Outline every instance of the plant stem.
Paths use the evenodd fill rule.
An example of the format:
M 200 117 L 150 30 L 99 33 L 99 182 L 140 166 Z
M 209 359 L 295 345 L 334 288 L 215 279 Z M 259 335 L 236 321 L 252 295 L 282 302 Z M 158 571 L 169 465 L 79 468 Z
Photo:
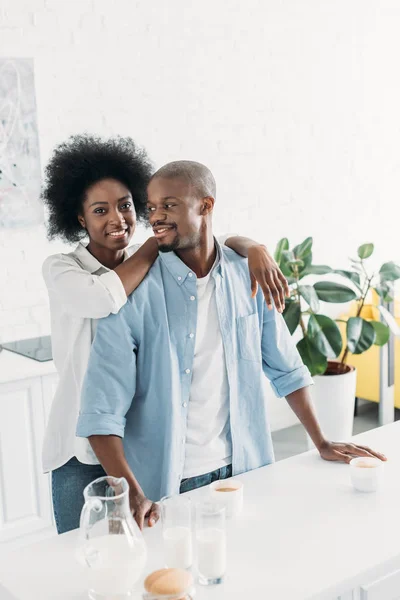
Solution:
M 307 331 L 304 322 L 302 314 L 300 317 L 300 324 L 303 334 L 304 337 L 307 337 Z
M 365 286 L 365 290 L 360 301 L 360 303 L 357 312 L 356 317 L 360 317 L 360 315 L 364 306 L 365 302 L 367 296 L 371 286 L 371 282 L 374 276 L 373 274 L 371 277 L 367 277 L 366 285 Z M 349 350 L 348 346 L 347 346 L 342 358 L 341 363 L 343 367 L 346 363 L 347 358 L 349 351 Z M 364 270 L 366 273 L 365 269 Z
M 297 301 L 300 307 L 301 305 L 301 301 L 299 289 L 299 279 L 298 266 L 294 267 L 294 276 L 296 280 L 295 285 L 295 292 L 297 297 Z M 305 338 L 307 336 L 307 332 L 303 318 L 302 313 L 300 315 L 300 319 L 299 323 L 301 327 L 303 335 Z

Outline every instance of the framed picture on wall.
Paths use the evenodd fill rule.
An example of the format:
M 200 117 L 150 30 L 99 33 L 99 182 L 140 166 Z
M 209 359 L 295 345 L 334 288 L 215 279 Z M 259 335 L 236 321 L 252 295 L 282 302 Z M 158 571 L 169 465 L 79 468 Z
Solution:
M 35 92 L 33 59 L 25 58 L 0 58 L 0 228 L 11 228 L 36 225 L 44 222 L 44 212 L 40 197 L 41 176 Z

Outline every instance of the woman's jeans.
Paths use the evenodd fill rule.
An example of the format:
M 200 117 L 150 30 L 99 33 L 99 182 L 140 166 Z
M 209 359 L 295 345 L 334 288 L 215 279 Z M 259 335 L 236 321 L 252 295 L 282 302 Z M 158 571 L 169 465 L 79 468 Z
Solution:
M 53 508 L 56 526 L 59 534 L 78 528 L 80 523 L 80 515 L 85 501 L 84 500 L 83 492 L 86 486 L 96 479 L 106 475 L 104 469 L 99 465 L 90 465 L 79 462 L 77 458 L 74 457 L 65 464 L 52 472 L 52 490 Z
M 57 530 L 59 534 L 64 533 L 79 527 L 80 520 L 80 516 L 84 503 L 83 491 L 85 487 L 97 478 L 107 475 L 101 465 L 88 465 L 79 462 L 75 456 L 65 464 L 52 472 L 52 493 L 54 514 Z M 187 479 L 182 480 L 180 488 L 180 493 L 184 493 L 209 484 L 214 481 L 221 479 L 225 479 L 232 476 L 232 466 L 228 465 L 212 472 Z

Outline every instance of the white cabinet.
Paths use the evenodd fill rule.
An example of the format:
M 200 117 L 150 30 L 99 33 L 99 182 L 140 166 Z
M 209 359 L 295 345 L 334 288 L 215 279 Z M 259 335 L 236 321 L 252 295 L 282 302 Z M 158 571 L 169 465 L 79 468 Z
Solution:
M 57 381 L 57 376 L 53 373 L 45 375 L 7 382 L 0 384 L 0 543 L 8 542 L 36 534 L 54 531 L 53 521 L 50 487 L 50 476 L 42 474 L 41 455 L 45 424 Z

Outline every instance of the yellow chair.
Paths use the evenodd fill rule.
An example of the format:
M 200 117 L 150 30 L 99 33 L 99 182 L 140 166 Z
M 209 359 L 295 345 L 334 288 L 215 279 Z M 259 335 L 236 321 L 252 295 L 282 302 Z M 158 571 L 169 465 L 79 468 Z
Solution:
M 346 362 L 356 367 L 358 372 L 356 393 L 357 397 L 375 402 L 379 402 L 379 372 L 380 350 L 379 346 L 373 346 L 361 355 L 354 355 L 349 353 Z M 396 408 L 400 408 L 400 339 L 395 339 L 395 397 L 394 402 Z M 370 304 L 366 304 L 363 308 L 361 316 L 366 319 L 372 319 L 379 320 L 379 311 L 376 305 Z M 354 303 L 351 307 L 349 313 L 340 317 L 344 320 L 356 315 L 358 306 Z M 395 318 L 398 324 L 400 324 L 400 299 L 395 300 Z M 338 323 L 340 329 L 344 340 L 346 339 L 345 331 L 346 327 L 345 323 Z M 374 291 L 372 301 L 378 302 L 378 297 Z

